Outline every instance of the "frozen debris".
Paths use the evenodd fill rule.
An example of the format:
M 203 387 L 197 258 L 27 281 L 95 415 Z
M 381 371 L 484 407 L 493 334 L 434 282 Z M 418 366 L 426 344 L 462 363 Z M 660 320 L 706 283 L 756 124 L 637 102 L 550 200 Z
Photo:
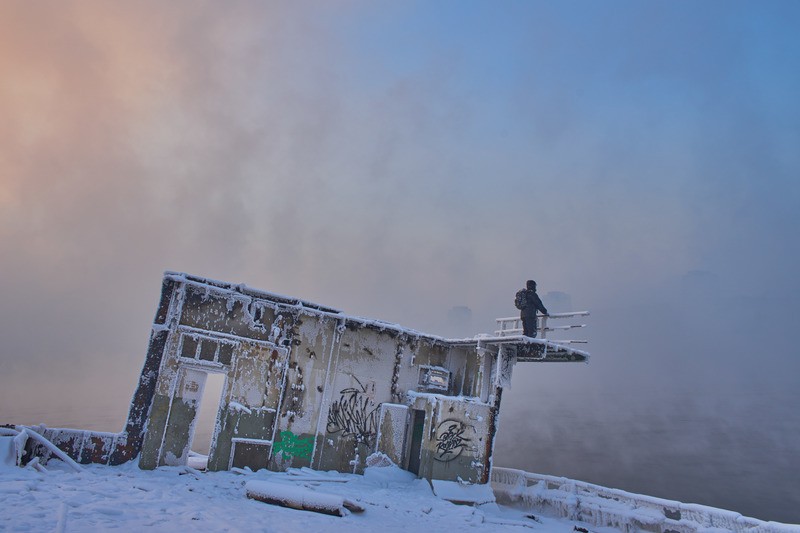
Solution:
M 345 483 L 353 479 L 353 475 L 349 474 L 344 474 L 334 471 L 324 472 L 305 467 L 298 468 L 288 468 L 285 473 L 298 481 L 305 482 L 336 482 Z
M 193 469 L 203 471 L 207 469 L 208 461 L 208 455 L 201 454 L 193 451 L 190 451 L 188 455 L 187 466 Z
M 243 412 L 251 416 L 252 412 L 253 411 L 249 408 L 240 403 L 235 401 L 231 401 L 228 405 L 229 408 L 239 412 Z
M 33 428 L 22 426 L 17 426 L 13 429 L 9 428 L 2 428 L 2 434 L 6 436 L 13 436 L 12 440 L 14 444 L 16 452 L 16 464 L 20 466 L 26 443 L 28 438 L 35 440 L 53 454 L 77 472 L 82 472 L 83 468 L 65 453 L 49 440 L 40 434 Z M 16 432 L 16 436 L 12 434 Z
M 366 466 L 371 467 L 386 467 L 395 466 L 395 463 L 385 454 L 381 452 L 376 452 L 366 457 Z
M 202 473 L 196 469 L 191 467 L 187 465 L 182 467 L 181 471 L 179 471 L 179 475 L 183 475 L 188 474 L 193 476 L 197 479 L 201 479 Z
M 21 465 L 23 456 L 25 451 L 25 447 L 27 443 L 28 437 L 27 431 L 21 431 L 13 438 L 13 442 L 16 450 L 16 464 Z
M 22 458 L 24 454 L 28 436 L 27 432 L 20 431 L 16 429 L 3 426 L 0 430 L 0 467 L 5 466 L 22 466 Z
M 351 512 L 359 513 L 365 511 L 362 506 L 341 496 L 313 491 L 307 488 L 280 484 L 264 481 L 249 481 L 245 486 L 247 497 L 261 502 L 301 510 L 305 510 L 342 517 L 347 515 Z
M 525 472 L 520 470 L 495 467 L 492 473 L 492 485 L 499 502 L 551 516 L 580 521 L 587 525 L 605 528 L 615 528 L 622 531 L 728 531 L 760 533 L 800 532 L 800 526 L 763 521 L 743 516 L 736 512 L 641 495 L 570 479 Z
M 0 436 L 0 469 L 10 467 L 14 467 L 18 466 L 16 449 L 14 439 L 12 436 Z
M 26 468 L 30 468 L 35 470 L 41 473 L 47 473 L 47 472 L 46 468 L 42 465 L 41 466 L 39 457 L 35 457 L 34 459 L 29 462 L 26 466 Z
M 506 518 L 501 518 L 485 516 L 483 522 L 487 524 L 493 524 L 505 528 L 509 526 L 525 528 L 538 529 L 539 526 L 522 520 L 518 520 Z
M 472 505 L 478 505 L 495 502 L 495 497 L 492 488 L 490 484 L 467 484 L 454 481 L 432 480 L 431 483 L 433 488 L 434 494 L 440 498 L 457 504 Z

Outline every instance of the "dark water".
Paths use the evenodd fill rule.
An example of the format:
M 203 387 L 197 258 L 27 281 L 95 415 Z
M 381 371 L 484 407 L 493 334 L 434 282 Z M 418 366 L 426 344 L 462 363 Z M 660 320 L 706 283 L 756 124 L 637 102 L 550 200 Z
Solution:
M 691 503 L 698 503 L 736 511 L 760 519 L 800 524 L 800 413 L 796 394 L 792 399 L 783 394 L 738 392 L 728 397 L 719 397 L 719 404 L 699 405 L 690 398 L 654 399 L 630 394 L 624 390 L 596 394 L 573 390 L 549 395 L 526 394 L 506 395 L 496 444 L 495 464 L 539 473 L 563 476 L 630 491 Z
M 593 310 L 578 338 L 589 339 L 590 364 L 517 364 L 510 389 L 504 391 L 494 464 L 572 478 L 638 493 L 728 509 L 763 520 L 800 523 L 800 354 L 792 333 L 796 328 L 797 297 L 736 298 L 683 290 L 672 295 L 655 295 L 644 305 Z

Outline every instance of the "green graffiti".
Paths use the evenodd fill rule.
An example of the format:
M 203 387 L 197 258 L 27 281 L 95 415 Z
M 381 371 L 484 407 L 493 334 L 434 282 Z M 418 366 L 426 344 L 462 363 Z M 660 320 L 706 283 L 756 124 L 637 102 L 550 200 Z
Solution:
M 303 439 L 300 438 L 289 431 L 283 431 L 280 433 L 282 440 L 274 444 L 274 453 L 281 453 L 284 460 L 294 457 L 309 457 L 312 451 L 313 443 L 311 437 Z

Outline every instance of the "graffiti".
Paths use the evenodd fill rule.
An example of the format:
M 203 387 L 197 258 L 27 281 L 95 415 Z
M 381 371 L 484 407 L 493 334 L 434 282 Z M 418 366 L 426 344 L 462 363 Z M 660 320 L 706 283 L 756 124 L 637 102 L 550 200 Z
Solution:
M 446 420 L 441 423 L 437 429 L 435 461 L 448 462 L 460 456 L 466 444 L 471 440 L 464 436 L 467 428 L 464 423 L 456 420 Z
M 301 457 L 306 458 L 312 453 L 313 441 L 311 437 L 303 439 L 300 438 L 289 431 L 283 431 L 280 433 L 282 440 L 274 444 L 273 450 L 275 454 L 280 453 L 284 460 L 294 457 Z
M 370 406 L 374 405 L 374 401 L 370 399 L 368 391 L 355 376 L 354 378 L 358 384 L 359 388 L 352 387 L 341 390 L 339 399 L 333 402 L 329 410 L 326 429 L 328 433 L 336 433 L 341 432 L 343 437 L 354 437 L 357 442 L 373 447 L 376 434 L 379 404 L 370 411 Z

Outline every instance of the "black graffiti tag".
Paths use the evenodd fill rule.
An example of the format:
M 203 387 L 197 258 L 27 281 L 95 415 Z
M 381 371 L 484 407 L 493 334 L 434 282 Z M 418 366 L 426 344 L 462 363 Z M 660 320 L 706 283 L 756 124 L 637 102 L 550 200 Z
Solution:
M 439 425 L 437 429 L 436 444 L 436 453 L 433 459 L 443 462 L 447 462 L 459 457 L 469 439 L 464 436 L 467 428 L 462 422 L 455 420 L 446 420 Z
M 355 437 L 356 441 L 373 447 L 377 429 L 377 420 L 379 405 L 370 410 L 370 406 L 374 403 L 366 394 L 366 388 L 356 379 L 360 388 L 346 388 L 340 391 L 340 398 L 331 405 L 328 416 L 326 429 L 328 433 L 336 433 L 341 432 L 343 437 Z

